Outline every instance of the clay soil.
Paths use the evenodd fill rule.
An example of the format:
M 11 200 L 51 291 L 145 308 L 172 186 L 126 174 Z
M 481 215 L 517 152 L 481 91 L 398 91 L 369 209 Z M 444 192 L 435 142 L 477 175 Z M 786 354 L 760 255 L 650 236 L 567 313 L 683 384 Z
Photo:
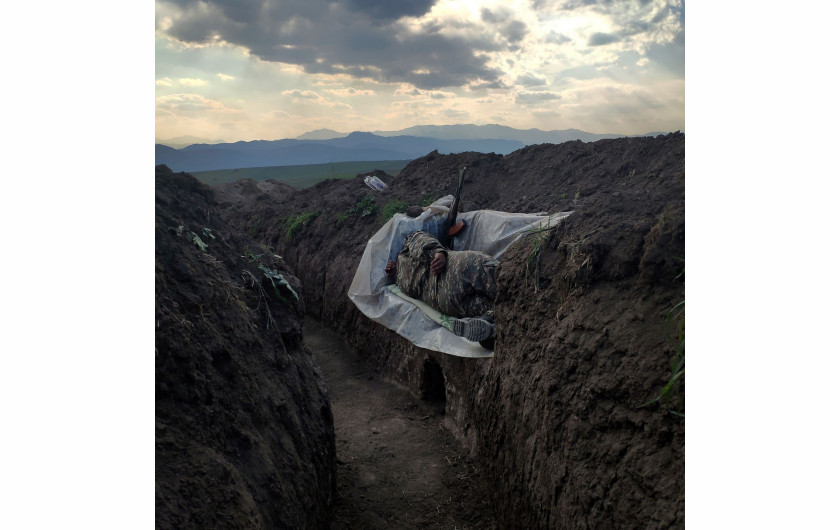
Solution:
M 333 514 L 332 529 L 451 528 L 495 528 L 492 508 L 476 467 L 449 431 L 443 428 L 443 407 L 433 398 L 428 401 L 418 400 L 405 389 L 382 379 L 364 365 L 363 360 L 349 350 L 341 337 L 312 319 L 306 319 L 304 327 L 304 341 L 324 373 L 335 420 L 338 495 Z

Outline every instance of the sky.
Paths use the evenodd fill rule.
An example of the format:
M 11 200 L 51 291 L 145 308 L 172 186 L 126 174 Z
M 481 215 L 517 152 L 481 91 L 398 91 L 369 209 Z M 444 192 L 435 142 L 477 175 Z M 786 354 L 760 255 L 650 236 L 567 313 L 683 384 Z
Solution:
M 329 2 L 314 0 L 155 0 L 155 137 L 162 140 L 184 136 L 227 141 L 290 138 L 322 128 L 343 132 L 397 130 L 416 125 L 499 124 L 521 129 L 559 130 L 573 128 L 601 134 L 642 134 L 647 132 L 685 130 L 685 14 L 682 0 L 475 0 L 340 0 Z

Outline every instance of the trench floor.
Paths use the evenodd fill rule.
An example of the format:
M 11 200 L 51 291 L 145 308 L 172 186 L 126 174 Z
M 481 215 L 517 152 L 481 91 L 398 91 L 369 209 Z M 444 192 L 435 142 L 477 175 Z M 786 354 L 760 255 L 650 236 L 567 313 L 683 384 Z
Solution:
M 365 366 L 362 360 L 348 349 L 340 336 L 308 317 L 304 326 L 304 342 L 312 352 L 327 382 L 334 419 L 336 437 L 338 497 L 333 512 L 333 529 L 383 529 L 404 528 L 491 529 L 496 527 L 490 503 L 478 471 L 463 448 L 441 424 L 444 418 L 442 404 L 422 402 L 402 388 L 381 378 Z

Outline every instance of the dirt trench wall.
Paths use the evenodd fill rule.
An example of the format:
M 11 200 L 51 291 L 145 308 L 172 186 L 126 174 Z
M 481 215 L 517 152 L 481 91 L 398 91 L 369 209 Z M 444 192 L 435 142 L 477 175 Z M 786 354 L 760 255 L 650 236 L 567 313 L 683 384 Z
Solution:
M 436 363 L 445 378 L 447 425 L 473 453 L 493 486 L 497 519 L 502 527 L 557 528 L 671 527 L 684 525 L 684 423 L 680 417 L 682 388 L 670 402 L 638 407 L 658 393 L 669 379 L 678 330 L 667 312 L 684 298 L 684 135 L 676 133 L 665 136 L 530 146 L 506 156 L 467 153 L 443 156 L 434 152 L 409 164 L 398 177 L 378 174 L 391 188 L 387 194 L 374 194 L 365 188 L 361 176 L 347 181 L 328 181 L 285 198 L 282 203 L 227 210 L 232 222 L 252 226 L 254 217 L 275 217 L 273 225 L 256 235 L 286 258 L 302 282 L 309 312 L 342 334 L 370 367 L 421 397 L 425 373 Z M 496 352 L 493 360 L 469 360 L 420 349 L 362 315 L 345 296 L 367 241 L 386 219 L 353 211 L 370 194 L 381 212 L 390 201 L 418 204 L 425 198 L 435 198 L 454 191 L 458 169 L 469 167 L 463 202 L 465 211 L 483 208 L 517 212 L 576 211 L 555 229 L 520 240 L 502 257 L 499 275 Z M 289 238 L 289 218 L 319 212 L 300 232 Z
M 213 190 L 187 174 L 174 174 L 164 166 L 156 167 L 155 302 L 155 500 L 157 528 L 329 528 L 329 512 L 336 490 L 336 462 L 332 414 L 323 377 L 302 342 L 301 323 L 305 307 L 283 288 L 284 301 L 273 295 L 273 288 L 258 268 L 259 263 L 284 275 L 291 288 L 302 292 L 302 286 L 282 261 L 266 253 L 257 259 L 244 257 L 246 248 L 259 255 L 257 246 L 220 218 Z

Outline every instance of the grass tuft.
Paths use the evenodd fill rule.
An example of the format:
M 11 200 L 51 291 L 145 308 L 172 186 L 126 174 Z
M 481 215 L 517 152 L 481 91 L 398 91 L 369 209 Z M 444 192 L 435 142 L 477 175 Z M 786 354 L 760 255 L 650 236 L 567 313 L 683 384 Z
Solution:
M 391 199 L 383 208 L 380 217 L 380 222 L 386 222 L 392 218 L 396 213 L 404 212 L 408 208 L 408 204 L 403 201 L 399 201 L 395 199 Z
M 685 376 L 685 299 L 675 306 L 666 314 L 665 325 L 675 325 L 676 335 L 673 339 L 674 347 L 674 355 L 671 362 L 670 373 L 670 378 L 657 395 L 648 401 L 638 406 L 640 408 L 659 402 L 670 406 L 672 395 L 680 396 L 679 391 Z M 669 409 L 670 413 L 684 418 L 684 403 L 680 400 L 681 411 Z M 677 280 L 684 276 L 685 268 L 682 272 L 674 279 Z M 683 263 L 685 258 L 679 258 Z
M 532 276 L 534 281 L 535 292 L 539 291 L 539 276 L 540 258 L 543 246 L 550 236 L 551 222 L 551 216 L 547 220 L 535 226 L 525 230 L 525 237 L 530 237 L 531 251 L 526 261 L 525 282 L 527 287 L 528 282 L 528 278 Z
M 376 204 L 375 198 L 372 194 L 368 194 L 356 204 L 348 210 L 348 213 L 353 214 L 359 214 L 361 218 L 376 214 L 378 208 Z
M 291 217 L 286 220 L 286 227 L 285 240 L 288 242 L 294 242 L 306 226 L 307 226 L 322 213 L 321 209 L 313 212 L 306 212 L 302 213 L 297 216 Z

